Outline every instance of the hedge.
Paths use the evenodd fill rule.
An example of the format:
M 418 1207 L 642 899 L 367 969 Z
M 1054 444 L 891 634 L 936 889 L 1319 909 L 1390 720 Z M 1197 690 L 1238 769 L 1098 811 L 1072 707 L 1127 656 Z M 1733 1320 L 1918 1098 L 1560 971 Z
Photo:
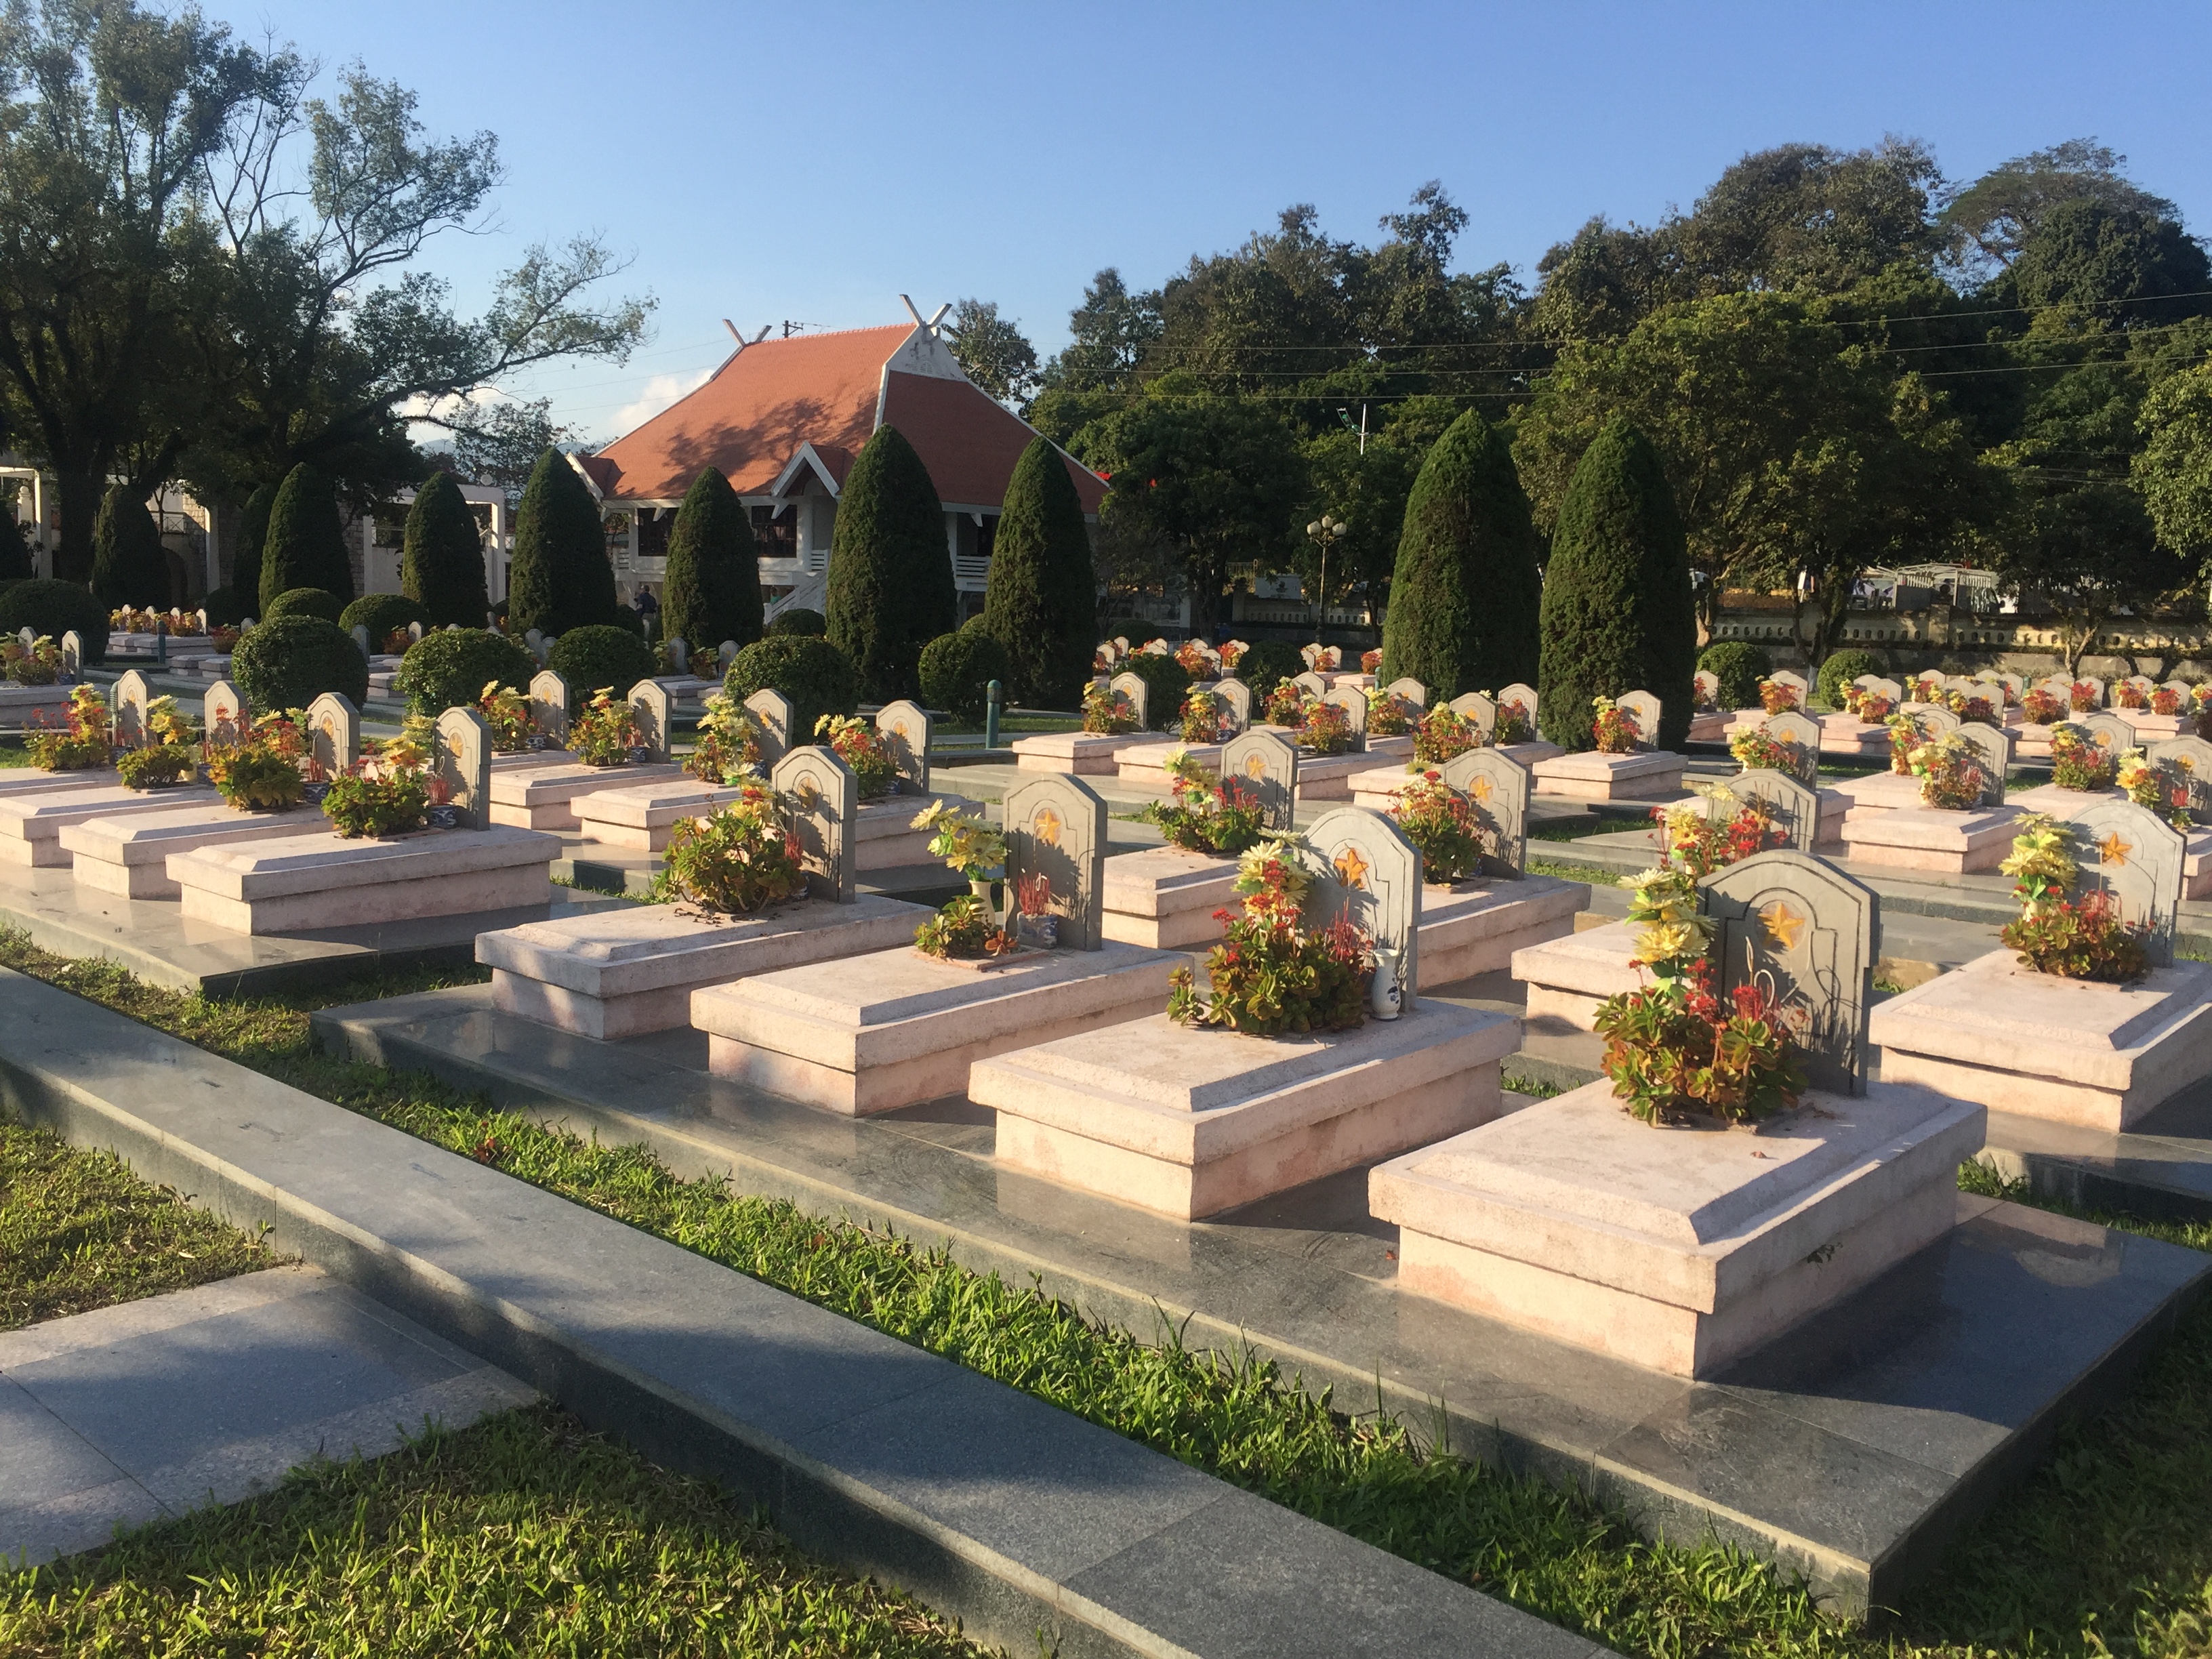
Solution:
M 475 629 L 483 628 L 489 608 L 482 538 L 477 520 L 453 475 L 440 470 L 422 483 L 409 509 L 403 534 L 401 592 L 420 607 L 423 623 Z
M 811 743 L 814 726 L 822 714 L 850 714 L 856 711 L 860 696 L 858 674 L 849 657 L 827 639 L 787 635 L 767 637 L 744 648 L 734 658 L 724 682 L 726 693 L 738 702 L 763 689 L 775 689 L 790 699 L 794 708 L 793 738 L 795 744 Z
M 58 641 L 65 632 L 75 630 L 81 637 L 83 662 L 89 666 L 103 664 L 109 632 L 109 608 L 101 605 L 86 585 L 57 580 L 33 580 L 17 582 L 0 593 L 0 634 L 14 636 L 26 627 Z
M 1237 676 L 1250 689 L 1255 706 L 1283 680 L 1294 678 L 1307 667 L 1299 647 L 1281 640 L 1262 640 L 1251 644 L 1237 666 Z
M 852 659 L 865 695 L 880 702 L 918 693 L 918 655 L 924 645 L 957 625 L 957 606 L 940 501 L 926 467 L 904 436 L 889 424 L 877 428 L 847 474 L 833 532 L 826 609 L 828 638 Z
M 981 626 L 1000 646 L 1011 671 L 1011 696 L 1030 706 L 1048 708 L 1079 695 L 1091 673 L 1097 633 L 1097 586 L 1091 549 L 1080 498 L 1062 453 L 1042 435 L 1025 448 L 1008 481 L 993 544 Z
M 985 711 L 989 681 L 1006 681 L 1011 671 L 1006 653 L 994 637 L 972 624 L 941 635 L 922 649 L 918 672 L 923 701 L 931 708 L 944 709 L 966 720 L 981 718 Z
M 317 696 L 331 691 L 345 696 L 358 708 L 366 701 L 368 672 L 367 661 L 350 636 L 333 622 L 309 615 L 293 615 L 262 621 L 242 636 L 232 653 L 230 674 L 252 708 L 259 711 L 304 708 Z
M 320 588 L 337 597 L 340 609 L 354 597 L 352 571 L 333 480 L 318 469 L 304 464 L 295 466 L 277 490 L 271 507 L 258 584 L 263 617 L 270 615 L 270 603 L 285 592 L 300 588 Z
M 600 512 L 590 491 L 567 457 L 550 447 L 539 456 L 522 494 L 515 520 L 514 544 L 508 582 L 508 630 L 519 636 L 533 629 L 551 636 L 592 626 L 621 625 L 611 565 L 608 558 Z
M 1747 641 L 1723 641 L 1708 646 L 1698 658 L 1697 668 L 1714 674 L 1719 681 L 1717 706 L 1723 711 L 1759 708 L 1759 681 L 1772 675 L 1774 665 L 1767 651 Z
M 524 692 L 537 672 L 537 662 L 520 643 L 488 629 L 447 629 L 427 634 L 406 651 L 393 684 L 414 713 L 436 716 L 450 707 L 475 705 L 487 684 L 494 681 Z
M 763 637 L 787 636 L 824 637 L 827 632 L 826 620 L 822 612 L 801 607 L 787 609 L 766 626 Z
M 344 607 L 337 620 L 340 627 L 349 631 L 356 626 L 362 626 L 368 633 L 372 653 L 383 652 L 386 638 L 392 631 L 421 623 L 428 630 L 432 621 L 424 606 L 403 593 L 380 593 L 361 597 Z
M 284 591 L 268 600 L 260 620 L 265 621 L 294 616 L 312 616 L 339 625 L 348 604 L 331 591 L 313 587 L 298 587 Z
M 1887 663 L 1882 654 L 1857 647 L 1833 652 L 1822 662 L 1816 678 L 1817 692 L 1821 701 L 1832 708 L 1843 708 L 1842 690 L 1862 675 L 1887 676 Z
M 580 702 L 586 702 L 601 689 L 610 690 L 617 699 L 623 698 L 636 684 L 654 675 L 657 665 L 653 652 L 639 636 L 620 627 L 602 624 L 575 628 L 558 636 L 549 653 L 547 666 L 563 675 Z
M 660 598 L 661 637 L 681 637 L 691 649 L 714 652 L 726 639 L 744 647 L 762 637 L 763 627 L 757 550 L 748 511 L 718 468 L 704 467 L 686 492 L 670 536 Z
M 90 583 L 93 594 L 111 609 L 123 605 L 167 610 L 172 597 L 169 566 L 157 526 L 143 501 L 119 482 L 106 489 L 96 517 L 94 533 L 94 556 Z

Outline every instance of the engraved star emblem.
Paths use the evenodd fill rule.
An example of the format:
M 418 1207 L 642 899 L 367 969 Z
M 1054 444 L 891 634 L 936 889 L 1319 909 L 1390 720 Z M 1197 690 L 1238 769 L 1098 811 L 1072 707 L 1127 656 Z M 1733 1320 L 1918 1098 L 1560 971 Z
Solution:
M 1247 776 L 1255 781 L 1261 781 L 1266 777 L 1267 765 L 1264 756 L 1255 753 L 1248 757 L 1244 769 Z
M 2125 865 L 2133 850 L 2132 844 L 2121 839 L 2117 831 L 2112 831 L 2098 845 L 2101 861 L 2107 864 Z
M 1471 798 L 1479 804 L 1487 804 L 1495 792 L 1490 777 L 1479 775 L 1472 781 L 1468 792 Z
M 890 729 L 892 734 L 902 743 L 911 743 L 908 726 L 903 721 L 893 726 Z
M 1785 952 L 1796 950 L 1798 937 L 1807 923 L 1807 917 L 1792 910 L 1784 901 L 1777 900 L 1757 913 L 1771 941 Z
M 1346 847 L 1335 857 L 1334 866 L 1341 882 L 1346 888 L 1364 890 L 1364 877 L 1370 866 L 1361 856 L 1355 847 Z
M 1053 809 L 1047 807 L 1039 811 L 1032 819 L 1031 830 L 1038 841 L 1047 846 L 1056 848 L 1060 846 L 1063 821 Z
M 2173 764 L 2185 773 L 2194 773 L 2194 762 L 2192 757 L 2185 754 L 2172 757 Z
M 810 777 L 800 781 L 795 793 L 803 808 L 811 811 L 816 806 L 821 797 L 821 793 L 815 781 Z

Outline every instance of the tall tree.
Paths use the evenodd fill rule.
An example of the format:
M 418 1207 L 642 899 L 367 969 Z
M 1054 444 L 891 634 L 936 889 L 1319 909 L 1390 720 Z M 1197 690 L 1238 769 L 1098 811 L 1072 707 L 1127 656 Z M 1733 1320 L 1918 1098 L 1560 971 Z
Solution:
M 422 607 L 431 625 L 483 629 L 489 609 L 482 536 L 477 521 L 452 474 L 441 471 L 433 473 L 418 489 L 408 513 L 403 533 L 401 592 Z
M 2134 460 L 2132 471 L 2162 544 L 2200 560 L 2212 556 L 2212 363 L 2200 363 L 2197 368 L 2167 377 L 2147 398 L 2138 422 L 2147 441 Z
M 994 538 L 981 625 L 1001 647 L 1012 670 L 1014 696 L 1032 706 L 1054 708 L 1075 701 L 1089 677 L 1097 635 L 1097 580 L 1082 504 L 1065 459 L 1048 440 L 1039 436 L 1025 448 L 1010 478 Z
M 744 647 L 762 636 L 763 625 L 757 550 L 747 509 L 718 468 L 704 467 L 686 492 L 669 538 L 661 595 L 663 637 L 681 637 L 695 650 L 714 651 L 726 640 Z
M 229 586 L 241 608 L 240 614 L 258 613 L 261 571 L 270 517 L 282 480 L 264 482 L 254 487 L 241 509 L 237 544 Z
M 1560 509 L 1542 585 L 1540 729 L 1548 739 L 1572 750 L 1586 750 L 1593 742 L 1594 698 L 1645 689 L 1662 700 L 1661 730 L 1644 736 L 1662 748 L 1678 749 L 1687 735 L 1698 635 L 1682 526 L 1658 452 L 1629 421 L 1618 416 L 1606 423 L 1578 463 Z
M 972 298 L 957 300 L 944 329 L 957 359 L 970 380 L 996 400 L 1018 410 L 1025 410 L 1038 386 L 1038 359 L 1035 349 L 1014 321 L 1000 317 L 997 304 Z
M 501 488 L 512 498 L 520 495 L 542 453 L 548 448 L 568 449 L 577 430 L 551 419 L 550 398 L 524 402 L 505 400 L 473 404 L 452 416 L 454 465 L 463 477 L 475 483 Z
M 203 262 L 207 243 L 194 215 L 201 173 L 266 77 L 265 62 L 193 10 L 168 17 L 126 0 L 14 8 L 0 33 L 0 378 L 16 415 L 14 443 L 54 471 L 59 500 L 55 574 L 82 582 L 92 569 L 94 521 L 110 476 L 127 467 L 132 489 L 143 496 L 169 474 L 180 439 L 154 431 L 153 406 L 190 388 L 181 360 L 187 284 L 179 269 Z
M 833 532 L 825 612 L 829 640 L 853 659 L 866 697 L 879 702 L 919 695 L 918 664 L 921 647 L 957 624 L 957 611 L 942 505 L 924 463 L 896 427 L 878 427 L 847 474 Z
M 618 602 L 600 514 L 590 490 L 567 457 L 550 447 L 540 455 L 522 494 L 517 516 L 508 583 L 507 629 L 517 636 L 532 629 L 551 637 L 580 627 L 613 623 Z
M 270 603 L 281 593 L 298 588 L 322 589 L 346 603 L 355 595 L 351 564 L 333 479 L 304 462 L 290 470 L 272 503 L 263 556 L 258 599 L 261 615 L 266 615 Z
M 90 583 L 94 593 L 107 606 L 167 607 L 171 602 L 172 588 L 169 567 L 158 528 L 142 497 L 134 495 L 127 484 L 117 482 L 106 490 L 94 526 L 94 558 Z
M 1503 435 L 1472 410 L 1460 416 L 1433 446 L 1413 484 L 1406 511 L 1383 635 L 1383 678 L 1412 677 L 1427 687 L 1431 704 L 1474 690 L 1493 690 L 1517 680 L 1532 680 L 1538 672 L 1539 582 L 1536 540 L 1525 495 Z
M 2140 188 L 2124 177 L 2126 158 L 2091 138 L 2080 138 L 2007 161 L 1957 193 L 1939 215 L 1951 259 L 1969 275 L 1990 275 L 2009 265 L 2041 229 L 2050 212 L 2062 204 L 2085 200 L 2104 206 L 2178 222 L 2180 215 L 2173 204 Z

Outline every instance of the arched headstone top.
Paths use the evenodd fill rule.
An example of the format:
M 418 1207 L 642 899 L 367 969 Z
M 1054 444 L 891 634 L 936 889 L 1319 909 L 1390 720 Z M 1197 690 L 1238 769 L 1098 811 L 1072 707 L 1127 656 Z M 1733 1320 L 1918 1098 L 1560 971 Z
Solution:
M 1820 810 L 1818 791 L 1789 772 L 1771 769 L 1752 769 L 1725 781 L 1720 787 L 1741 805 L 1762 804 L 1787 848 L 1813 853 L 1818 842 Z
M 1342 913 L 1372 936 L 1377 949 L 1394 952 L 1402 1006 L 1410 1011 L 1415 1005 L 1422 883 L 1419 854 L 1398 826 L 1384 816 L 1364 808 L 1343 806 L 1325 812 L 1304 831 L 1304 841 L 1314 856 L 1314 876 L 1302 913 L 1309 931 L 1324 929 Z
M 1700 884 L 1700 907 L 1718 923 L 1715 942 L 1720 989 L 1724 995 L 1747 983 L 1768 991 L 1778 1000 L 1783 1021 L 1796 1042 L 1812 1088 L 1854 1096 L 1864 1091 L 1872 974 L 1880 933 L 1879 900 L 1874 891 L 1819 857 L 1788 848 L 1759 854 L 1706 877 Z
M 1948 736 L 1956 732 L 1961 723 L 1957 714 L 1946 707 L 1936 704 L 1913 704 L 1905 709 L 1923 738 L 1930 739 Z
M 1382 688 L 1384 694 L 1404 702 L 1417 709 L 1426 708 L 1429 691 L 1424 683 L 1410 677 L 1402 677 Z
M 81 637 L 76 630 L 68 630 L 62 635 L 58 647 L 60 661 L 60 673 L 64 682 L 74 682 L 82 677 L 82 644 Z
M 1696 707 L 1701 709 L 1713 709 L 1717 708 L 1719 691 L 1719 679 L 1716 673 L 1700 669 L 1693 672 L 1693 696 Z
M 2102 709 L 2094 712 L 2075 715 L 2069 723 L 2081 727 L 2100 749 L 2117 754 L 2136 746 L 2136 729 L 2122 714 Z
M 1340 685 L 1325 692 L 1321 698 L 1322 704 L 1340 708 L 1346 715 L 1349 729 L 1355 739 L 1364 739 L 1369 709 L 1369 701 L 1364 690 L 1350 685 Z
M 1252 696 L 1249 686 L 1238 679 L 1224 679 L 1215 683 L 1210 690 L 1218 707 L 1224 712 L 1235 733 L 1241 733 L 1249 727 L 1251 721 Z
M 639 682 L 631 690 L 627 699 L 637 729 L 639 745 L 647 750 L 652 762 L 666 762 L 671 752 L 672 701 L 667 690 L 655 680 L 648 679 Z
M 356 623 L 349 631 L 351 638 L 365 659 L 377 654 L 375 647 L 372 645 L 365 625 Z
M 1256 794 L 1266 829 L 1286 832 L 1292 827 L 1297 768 L 1297 746 L 1273 731 L 1249 730 L 1229 740 L 1224 747 L 1219 775 Z
M 1010 884 L 1024 875 L 1042 874 L 1048 883 L 1051 910 L 1060 917 L 1060 939 L 1063 945 L 1093 951 L 1102 945 L 1103 863 L 1108 840 L 1108 810 L 1103 799 L 1074 776 L 1048 774 L 1030 780 L 1008 793 L 1003 809 L 1007 853 L 1006 876 Z
M 1786 669 L 1777 669 L 1767 677 L 1773 684 L 1791 686 L 1797 693 L 1801 705 L 1811 688 L 1809 683 L 1804 676 Z
M 1876 676 L 1868 676 L 1861 683 L 1863 690 L 1887 699 L 1893 708 L 1904 702 L 1903 687 L 1896 680 Z
M 927 794 L 930 787 L 929 746 L 933 730 L 932 716 L 915 702 L 902 699 L 885 705 L 875 718 L 875 726 L 892 756 L 898 793 Z
M 1962 722 L 1955 734 L 1974 747 L 1983 765 L 1987 781 L 1978 805 L 1986 807 L 2002 806 L 2012 756 L 2013 738 L 2009 732 L 1981 721 Z
M 1109 681 L 1109 691 L 1117 704 L 1125 704 L 1129 716 L 1135 720 L 1138 729 L 1146 731 L 1152 729 L 1152 713 L 1149 705 L 1149 686 L 1143 678 L 1130 671 L 1114 674 Z
M 2102 797 L 2069 816 L 2084 889 L 2100 888 L 2112 894 L 2124 923 L 2148 929 L 2145 950 L 2154 967 L 2172 963 L 2179 905 L 2181 900 L 2186 846 L 2185 837 L 2151 811 L 2130 799 Z
M 769 772 L 770 783 L 781 804 L 786 823 L 799 842 L 810 896 L 840 903 L 854 902 L 858 892 L 854 856 L 859 793 L 856 776 L 837 755 L 823 745 L 806 745 L 788 750 L 775 760 Z
M 1510 684 L 1499 690 L 1495 699 L 1498 707 L 1501 711 L 1517 704 L 1533 730 L 1539 707 L 1539 696 L 1534 687 L 1518 682 Z
M 432 774 L 445 784 L 448 805 L 454 810 L 457 824 L 464 829 L 482 830 L 490 827 L 490 785 L 492 740 L 487 722 L 477 709 L 457 706 L 445 710 L 434 723 Z
M 1492 699 L 1479 692 L 1470 692 L 1451 700 L 1445 707 L 1454 714 L 1476 726 L 1481 743 L 1486 745 L 1492 741 L 1497 726 L 1498 708 Z
M 1788 709 L 1769 716 L 1761 724 L 1761 729 L 1776 742 L 1789 745 L 1796 760 L 1790 774 L 1808 788 L 1816 788 L 1822 731 L 1818 722 L 1800 710 Z
M 250 727 L 250 714 L 244 699 L 237 687 L 227 679 L 218 679 L 203 697 L 203 723 L 206 743 L 210 748 L 234 746 L 243 741 Z
M 1327 680 L 1319 673 L 1310 669 L 1292 678 L 1291 684 L 1298 689 L 1303 695 L 1316 699 L 1322 698 L 1329 689 Z
M 530 714 L 535 726 L 555 746 L 565 746 L 570 719 L 571 693 L 565 678 L 556 671 L 540 670 L 530 681 L 528 690 Z
M 2177 802 L 2198 823 L 2212 822 L 2212 744 L 2197 736 L 2182 736 L 2150 744 L 2146 752 L 2146 760 L 2167 779 L 2179 797 Z
M 1530 770 L 1515 758 L 1492 746 L 1468 750 L 1443 763 L 1437 770 L 1442 781 L 1467 798 L 1496 850 L 1484 854 L 1483 873 L 1517 878 L 1525 873 L 1528 805 L 1532 784 Z
M 135 668 L 121 674 L 115 683 L 112 695 L 113 741 L 121 748 L 137 748 L 147 741 L 146 713 L 151 699 L 150 689 L 143 675 Z
M 350 769 L 361 756 L 361 725 L 359 713 L 349 699 L 338 693 L 325 693 L 314 699 L 307 711 L 307 733 L 311 757 L 327 776 L 334 777 Z
M 1627 715 L 1634 726 L 1639 746 L 1645 748 L 1657 747 L 1662 713 L 1661 699 L 1646 690 L 1634 690 L 1621 694 L 1615 701 L 1616 707 Z
M 665 641 L 671 667 L 676 675 L 688 675 L 690 672 L 689 665 L 689 650 L 686 641 L 679 635 L 671 635 Z
M 744 708 L 750 714 L 757 728 L 762 766 L 770 768 L 805 734 L 795 734 L 793 730 L 796 712 L 788 696 L 771 687 L 756 692 L 744 700 Z
M 2074 684 L 2087 686 L 2090 690 L 2096 707 L 2101 709 L 2106 703 L 2108 689 L 2105 681 L 2094 676 L 2083 676 Z

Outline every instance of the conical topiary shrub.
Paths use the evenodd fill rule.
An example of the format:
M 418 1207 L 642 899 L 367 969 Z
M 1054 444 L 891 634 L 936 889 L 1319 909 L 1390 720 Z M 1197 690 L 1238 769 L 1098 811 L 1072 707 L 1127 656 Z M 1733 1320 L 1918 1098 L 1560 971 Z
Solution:
M 617 594 L 599 511 L 590 490 L 566 456 L 549 447 L 536 463 L 520 501 L 508 586 L 507 631 L 519 636 L 532 629 L 552 636 L 578 627 L 617 624 Z
M 1019 459 L 1008 483 L 992 552 L 981 627 L 1006 653 L 1013 678 L 1009 698 L 1046 708 L 1076 705 L 1090 679 L 1097 633 L 1097 586 L 1091 544 L 1079 494 L 1062 454 L 1042 435 L 1032 441 Z
M 428 625 L 483 629 L 489 608 L 480 527 L 453 476 L 441 471 L 433 474 L 419 489 L 407 516 L 403 538 L 401 592 L 422 607 Z
M 272 501 L 258 586 L 260 615 L 266 616 L 268 604 L 282 592 L 298 588 L 319 588 L 337 595 L 343 604 L 356 594 L 351 567 L 333 481 L 318 469 L 303 463 L 292 468 Z
M 260 574 L 269 524 L 279 484 L 274 481 L 262 483 L 250 494 L 241 511 L 229 587 L 244 615 L 258 616 L 260 605 Z
M 879 702 L 919 695 L 918 665 L 922 647 L 956 626 L 957 608 L 941 503 L 924 464 L 903 436 L 887 424 L 876 429 L 844 480 L 833 537 L 826 607 L 829 640 L 846 653 L 858 671 L 863 698 Z
M 661 597 L 662 638 L 680 637 L 694 650 L 716 651 L 725 640 L 744 647 L 762 637 L 763 624 L 757 553 L 748 511 L 721 471 L 709 465 L 702 470 L 688 489 L 669 538 Z
M 1616 416 L 1604 427 L 1577 466 L 1560 509 L 1543 586 L 1539 722 L 1543 737 L 1572 750 L 1588 749 L 1593 742 L 1593 698 L 1644 689 L 1659 697 L 1663 707 L 1658 746 L 1677 750 L 1686 738 L 1692 709 L 1697 653 L 1695 613 L 1681 521 L 1657 451 L 1626 417 Z
M 1430 450 L 1409 495 L 1394 573 L 1383 639 L 1382 681 L 1410 677 L 1427 688 L 1431 706 L 1472 690 L 1490 690 L 1535 676 L 1538 665 L 1538 618 L 1540 589 L 1529 507 L 1505 441 L 1472 410 L 1460 416 Z
M 90 585 L 94 596 L 111 609 L 124 605 L 166 609 L 171 603 L 170 571 L 157 526 L 143 500 L 120 482 L 107 488 L 96 518 L 94 534 L 94 556 Z

